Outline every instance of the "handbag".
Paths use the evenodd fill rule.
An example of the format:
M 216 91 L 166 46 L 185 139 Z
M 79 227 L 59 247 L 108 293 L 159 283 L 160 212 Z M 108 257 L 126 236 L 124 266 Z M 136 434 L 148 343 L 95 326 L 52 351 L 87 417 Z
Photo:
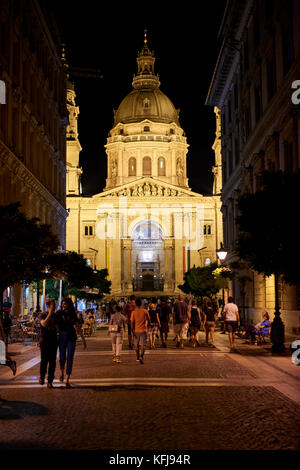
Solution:
M 116 324 L 112 324 L 108 326 L 109 332 L 118 332 L 119 326 Z

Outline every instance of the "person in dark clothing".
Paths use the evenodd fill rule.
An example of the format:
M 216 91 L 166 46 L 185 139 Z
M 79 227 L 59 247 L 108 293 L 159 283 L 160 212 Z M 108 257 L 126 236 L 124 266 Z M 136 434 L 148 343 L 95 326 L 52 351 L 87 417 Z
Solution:
M 56 359 L 58 342 L 57 339 L 57 317 L 55 310 L 56 305 L 54 299 L 50 299 L 46 301 L 47 312 L 41 312 L 39 316 L 40 326 L 40 339 L 39 339 L 41 355 L 40 370 L 40 377 L 39 382 L 42 386 L 45 380 L 45 376 L 47 372 L 47 366 L 48 368 L 48 375 L 47 388 L 53 388 L 53 383 L 56 366 Z
M 3 323 L 3 316 L 0 311 L 0 364 L 8 366 L 11 369 L 14 376 L 16 375 L 17 366 L 16 365 L 16 361 L 13 360 L 8 356 L 7 351 L 6 335 L 4 331 L 2 321 Z M 4 302 L 3 305 L 3 310 L 7 309 L 9 313 L 11 307 L 11 303 L 9 302 Z
M 3 327 L 5 338 L 5 343 L 7 347 L 8 343 L 8 342 L 12 325 L 12 320 L 11 320 L 9 311 L 5 310 L 3 312 Z
M 163 349 L 167 347 L 167 340 L 169 329 L 169 320 L 172 313 L 170 305 L 167 302 L 165 298 L 162 298 L 161 303 L 159 306 L 160 329 L 160 335 Z
M 215 348 L 214 341 L 214 332 L 216 324 L 216 319 L 217 311 L 215 307 L 209 299 L 203 309 L 204 319 L 204 327 L 206 335 L 206 343 L 207 347 L 209 345 L 208 341 L 209 335 L 210 333 L 211 341 L 211 346 Z
M 201 321 L 200 310 L 195 299 L 193 299 L 192 302 L 191 306 L 189 310 L 190 314 L 190 324 L 191 334 L 192 344 L 193 348 L 195 348 L 197 343 L 199 347 L 201 345 L 200 344 L 197 338 L 198 338 L 198 334 L 200 330 L 201 325 Z
M 156 335 L 160 326 L 161 326 L 158 312 L 155 304 L 154 303 L 150 303 L 148 313 L 149 311 L 150 322 L 148 326 L 148 331 L 149 339 L 150 349 L 155 349 L 155 343 Z
M 173 311 L 173 322 L 175 326 L 175 330 L 177 342 L 176 347 L 184 348 L 183 344 L 187 337 L 187 333 L 190 319 L 190 315 L 188 310 L 188 306 L 184 300 L 183 294 L 179 294 L 179 300 L 174 304 Z
M 57 313 L 57 323 L 59 334 L 59 356 L 61 373 L 59 381 L 64 382 L 65 365 L 67 361 L 66 374 L 67 379 L 66 382 L 66 388 L 71 388 L 70 381 L 70 377 L 72 372 L 73 362 L 75 352 L 77 337 L 77 333 L 81 336 L 84 348 L 86 350 L 86 342 L 82 330 L 81 331 L 79 320 L 76 314 L 72 300 L 69 297 L 62 300 L 61 309 Z

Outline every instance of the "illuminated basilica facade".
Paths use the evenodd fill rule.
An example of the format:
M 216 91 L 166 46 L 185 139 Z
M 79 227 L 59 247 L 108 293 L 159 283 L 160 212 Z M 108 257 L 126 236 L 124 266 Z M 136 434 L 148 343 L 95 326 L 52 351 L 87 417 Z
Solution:
M 179 121 L 179 112 L 170 100 L 160 89 L 159 79 L 154 70 L 155 56 L 149 48 L 145 36 L 144 45 L 137 58 L 138 70 L 132 81 L 133 89 L 123 100 L 114 115 L 114 123 L 109 135 L 106 146 L 108 174 L 103 192 L 87 198 L 81 195 L 79 157 L 81 147 L 78 140 L 77 121 L 79 110 L 76 105 L 74 87 L 69 83 L 67 94 L 67 104 L 69 112 L 69 125 L 67 135 L 67 207 L 69 214 L 67 221 L 67 249 L 82 253 L 96 269 L 107 268 L 112 285 L 111 293 L 112 297 L 126 297 L 133 293 L 145 295 L 173 295 L 180 292 L 178 285 L 182 284 L 184 273 L 193 265 L 202 266 L 216 260 L 216 252 L 222 240 L 222 219 L 220 210 L 221 172 L 221 160 L 219 134 L 220 123 L 217 111 L 217 130 L 214 148 L 216 159 L 213 169 L 214 177 L 213 195 L 206 196 L 193 192 L 189 186 L 186 174 L 187 140 Z

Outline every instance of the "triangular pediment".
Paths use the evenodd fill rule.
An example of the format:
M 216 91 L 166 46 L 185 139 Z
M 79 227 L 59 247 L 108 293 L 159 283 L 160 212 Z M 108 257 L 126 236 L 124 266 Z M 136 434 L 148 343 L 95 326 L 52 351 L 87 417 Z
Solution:
M 191 191 L 191 190 L 167 183 L 157 178 L 149 177 L 142 177 L 131 182 L 100 193 L 93 196 L 93 198 L 119 197 L 123 196 L 130 197 L 186 197 L 201 197 L 202 195 Z

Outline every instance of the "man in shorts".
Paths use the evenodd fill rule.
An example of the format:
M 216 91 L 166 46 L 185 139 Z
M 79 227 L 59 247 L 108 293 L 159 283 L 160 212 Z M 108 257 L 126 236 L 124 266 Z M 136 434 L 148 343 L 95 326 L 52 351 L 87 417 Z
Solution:
M 183 343 L 187 338 L 187 334 L 190 317 L 189 311 L 188 310 L 188 306 L 184 300 L 184 296 L 180 293 L 179 300 L 174 304 L 173 311 L 173 322 L 175 327 L 175 331 L 177 342 L 176 347 L 184 348 Z
M 128 344 L 130 349 L 133 349 L 133 340 L 131 328 L 131 314 L 132 312 L 136 307 L 135 301 L 136 297 L 135 295 L 131 295 L 130 298 L 130 302 L 126 303 L 124 311 L 125 311 L 125 315 L 127 318 L 128 339 Z
M 137 298 L 135 302 L 136 308 L 132 311 L 131 318 L 131 328 L 133 333 L 135 349 L 136 350 L 137 360 L 140 364 L 144 364 L 144 354 L 146 345 L 147 337 L 147 327 L 150 322 L 150 317 L 148 311 L 142 308 L 141 309 L 142 301 L 140 298 Z
M 223 313 L 223 318 L 225 326 L 225 328 L 229 335 L 230 347 L 230 352 L 232 352 L 236 351 L 234 343 L 235 336 L 235 332 L 237 328 L 240 324 L 240 319 L 237 305 L 234 302 L 234 301 L 233 297 L 228 297 L 228 303 L 224 306 Z

